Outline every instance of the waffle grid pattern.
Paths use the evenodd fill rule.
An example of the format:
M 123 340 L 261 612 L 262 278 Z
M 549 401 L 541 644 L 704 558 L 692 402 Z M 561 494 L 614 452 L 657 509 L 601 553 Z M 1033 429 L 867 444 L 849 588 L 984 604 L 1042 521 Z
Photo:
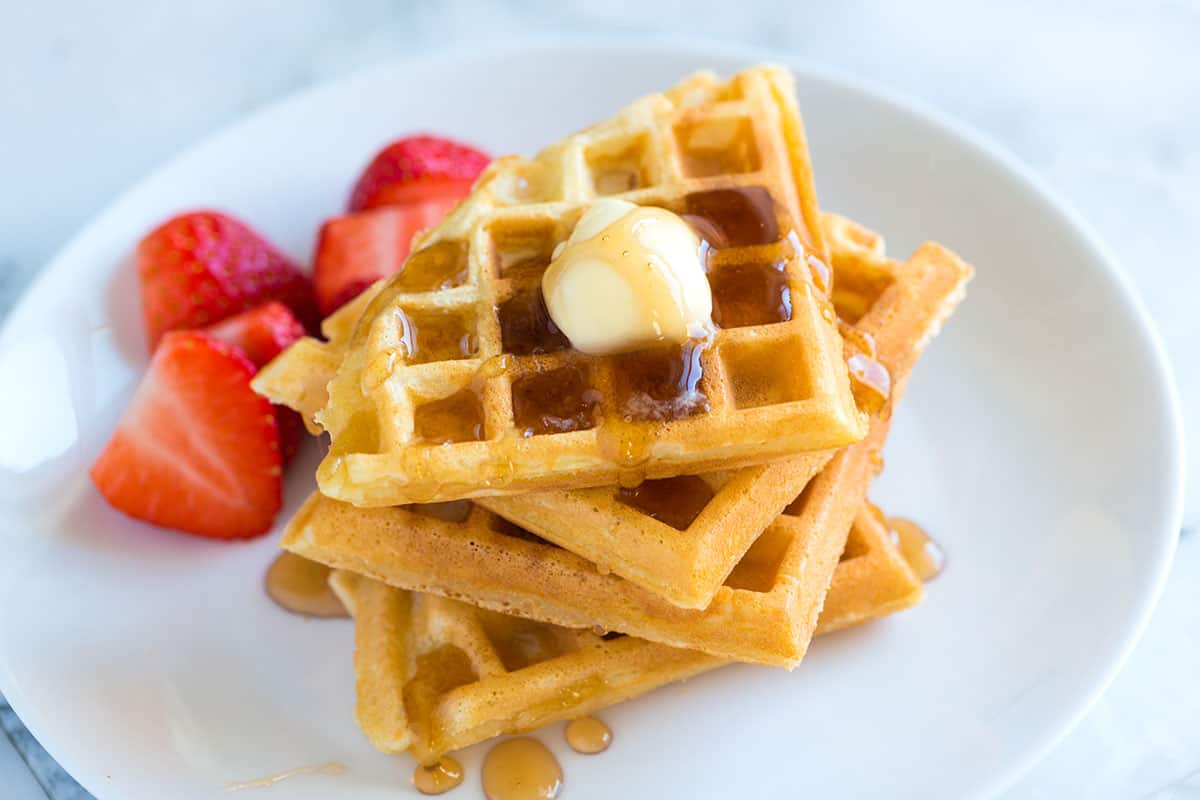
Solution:
M 822 286 L 827 258 L 810 183 L 796 181 L 810 172 L 800 126 L 786 74 L 769 69 L 748 71 L 721 85 L 701 76 L 668 94 L 645 97 L 608 122 L 577 134 L 529 161 L 503 158 L 491 167 L 465 202 L 423 240 L 402 271 L 374 295 L 358 324 L 318 418 L 334 445 L 317 476 L 324 493 L 362 506 L 426 502 L 566 485 L 596 485 L 757 463 L 791 453 L 842 446 L 862 437 L 866 426 L 853 401 Z M 639 204 L 667 206 L 711 232 L 710 274 L 717 318 L 726 321 L 710 343 L 605 357 L 587 356 L 568 347 L 541 308 L 538 284 L 555 245 L 566 238 L 586 203 L 614 184 L 612 170 L 625 170 L 636 187 L 619 195 Z M 758 288 L 787 290 L 783 309 L 755 299 Z M 775 369 L 782 358 L 791 369 Z
M 909 262 L 896 266 L 896 277 L 859 323 L 877 334 L 879 357 L 896 379 L 890 398 L 873 421 L 867 439 L 840 451 L 791 505 L 749 549 L 704 610 L 680 608 L 612 573 L 602 573 L 588 560 L 529 535 L 519 538 L 507 535 L 502 519 L 475 507 L 464 520 L 441 519 L 407 509 L 361 509 L 315 494 L 291 522 L 281 544 L 302 556 L 367 575 L 399 587 L 464 599 L 483 607 L 571 627 L 599 626 L 647 639 L 743 661 L 794 667 L 805 653 L 833 569 L 857 510 L 864 502 L 868 482 L 878 468 L 892 407 L 918 354 L 916 345 L 949 314 L 971 272 L 967 266 L 939 245 L 923 245 Z
M 720 658 L 627 636 L 614 636 L 520 619 L 440 597 L 401 590 L 350 572 L 338 571 L 330 580 L 355 619 L 356 718 L 370 742 L 385 753 L 410 750 L 417 759 L 428 764 L 443 754 L 503 734 L 531 730 L 558 720 L 578 717 L 728 663 Z M 924 589 L 892 543 L 883 520 L 864 508 L 853 525 L 845 554 L 834 572 L 817 633 L 833 631 L 912 606 L 920 600 Z

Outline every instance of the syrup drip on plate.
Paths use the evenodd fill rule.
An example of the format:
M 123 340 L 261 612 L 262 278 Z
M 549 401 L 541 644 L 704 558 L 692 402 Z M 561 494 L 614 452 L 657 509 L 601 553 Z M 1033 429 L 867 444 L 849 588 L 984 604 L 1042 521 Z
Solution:
M 612 739 L 612 732 L 605 723 L 593 717 L 582 717 L 569 722 L 565 730 L 565 737 L 570 747 L 577 752 L 590 755 L 602 752 L 610 746 Z
M 348 769 L 346 765 L 339 762 L 328 762 L 323 764 L 300 767 L 260 778 L 247 781 L 231 783 L 226 786 L 226 791 L 231 792 L 242 791 L 248 789 L 269 788 L 280 782 L 297 776 L 317 774 L 338 775 L 345 773 Z
M 482 770 L 483 789 L 488 800 L 552 800 L 557 797 L 562 785 L 562 770 L 556 758 L 539 740 L 529 737 L 518 737 L 503 741 L 493 746 L 485 758 Z
M 941 547 L 916 523 L 908 519 L 893 517 L 888 519 L 889 532 L 908 564 L 922 581 L 926 582 L 938 576 L 945 567 L 945 554 Z
M 415 769 L 412 778 L 413 785 L 421 794 L 430 795 L 438 795 L 447 792 L 461 784 L 463 779 L 463 769 L 457 760 L 444 756 L 434 764 L 429 766 L 418 765 Z
M 325 565 L 309 560 L 290 552 L 285 551 L 280 553 L 268 569 L 264 581 L 266 592 L 279 606 L 290 612 L 311 617 L 347 617 L 347 612 L 328 584 L 330 569 Z

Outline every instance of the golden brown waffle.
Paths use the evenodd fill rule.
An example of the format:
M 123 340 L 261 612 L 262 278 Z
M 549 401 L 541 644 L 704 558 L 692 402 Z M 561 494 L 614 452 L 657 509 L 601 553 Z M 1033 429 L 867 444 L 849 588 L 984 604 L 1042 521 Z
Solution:
M 706 609 L 727 576 L 755 540 L 832 456 L 832 452 L 806 454 L 774 463 L 732 471 L 646 481 L 636 487 L 600 487 L 477 498 L 477 503 L 526 529 L 685 608 Z M 826 213 L 821 218 L 829 253 L 837 313 L 855 324 L 846 323 L 848 337 L 860 336 L 867 346 L 887 351 L 893 372 L 888 378 L 902 383 L 924 341 L 924 326 L 932 327 L 943 301 L 941 285 L 916 286 L 916 273 L 897 274 L 899 264 L 886 258 L 881 236 L 843 217 Z M 876 413 L 883 410 L 880 396 L 864 397 L 864 406 L 874 401 Z M 851 358 L 868 356 L 851 349 Z
M 725 578 L 758 535 L 800 491 L 831 455 L 819 453 L 741 470 L 651 481 L 633 489 L 608 487 L 579 490 L 554 490 L 515 496 L 480 498 L 483 506 L 684 608 L 706 608 Z M 885 258 L 882 237 L 841 216 L 822 214 L 822 226 L 831 256 L 837 313 L 856 322 L 855 330 L 883 339 L 885 345 L 906 340 L 910 349 L 920 344 L 908 326 L 914 322 L 892 308 L 902 302 L 919 311 L 921 298 L 901 289 L 886 291 L 896 277 L 896 263 Z M 308 358 L 313 369 L 291 384 L 298 371 L 279 371 L 271 392 L 308 417 L 325 403 L 324 384 L 333 376 L 326 353 L 304 343 L 296 359 Z M 347 308 L 325 322 L 325 330 L 331 341 L 342 340 L 367 301 L 360 299 L 356 308 Z M 895 365 L 906 370 L 911 360 L 892 357 Z M 867 307 L 877 308 L 875 314 L 866 315 Z M 893 352 L 905 349 L 898 343 Z M 936 295 L 928 304 L 936 306 Z
M 356 719 L 371 743 L 384 752 L 411 751 L 422 763 L 500 734 L 531 730 L 557 720 L 578 717 L 727 663 L 719 658 L 626 636 L 601 636 L 590 630 L 575 630 L 488 611 L 445 598 L 399 590 L 353 573 L 338 571 L 330 581 L 355 619 Z M 917 604 L 924 589 L 900 556 L 881 520 L 864 511 L 856 520 L 843 557 L 834 574 L 818 632 L 826 632 L 874 618 Z
M 706 609 L 683 609 L 615 574 L 600 571 L 588 560 L 547 542 L 473 503 L 405 508 L 357 508 L 314 493 L 289 524 L 281 545 L 310 559 L 363 574 L 398 587 L 456 598 L 487 608 L 569 627 L 596 625 L 662 643 L 744 661 L 793 667 L 803 656 L 846 535 L 880 461 L 879 452 L 886 437 L 891 405 L 900 395 L 904 381 L 898 380 L 866 439 L 839 452 L 741 558 Z M 880 340 L 878 358 L 899 377 L 906 376 L 917 353 L 909 344 L 927 339 L 960 297 L 971 269 L 938 244 L 925 244 L 906 263 L 895 266 L 895 278 L 883 293 L 903 293 L 888 314 L 911 315 L 910 334 L 896 341 Z M 877 301 L 861 322 L 870 322 L 880 305 Z
M 826 294 L 827 268 L 805 142 L 789 74 L 775 68 L 746 70 L 724 84 L 703 73 L 665 93 L 641 99 L 611 119 L 553 145 L 533 159 L 504 158 L 488 168 L 469 197 L 438 227 L 420 238 L 402 270 L 374 294 L 347 342 L 297 345 L 265 370 L 255 387 L 280 403 L 293 399 L 274 387 L 307 385 L 314 359 L 339 365 L 316 419 L 331 436 L 332 448 L 318 470 L 318 485 L 327 496 L 364 506 L 394 505 L 553 488 L 596 486 L 765 463 L 790 454 L 838 447 L 862 439 L 867 422 L 855 406 Z M 586 206 L 602 193 L 687 214 L 713 247 L 709 262 L 717 332 L 711 341 L 603 357 L 581 354 L 551 325 L 540 298 L 540 276 Z

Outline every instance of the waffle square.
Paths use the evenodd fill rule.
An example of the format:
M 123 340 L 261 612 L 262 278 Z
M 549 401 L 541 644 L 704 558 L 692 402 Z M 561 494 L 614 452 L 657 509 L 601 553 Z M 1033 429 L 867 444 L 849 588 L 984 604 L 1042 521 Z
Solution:
M 372 744 L 384 752 L 410 751 L 422 763 L 497 735 L 531 730 L 558 720 L 579 717 L 728 663 L 717 657 L 630 637 L 561 627 L 480 609 L 455 600 L 396 589 L 350 572 L 337 571 L 330 581 L 355 619 L 356 720 Z M 844 553 L 834 573 L 817 633 L 823 633 L 873 619 L 917 604 L 924 589 L 891 540 L 884 520 L 865 508 L 857 516 Z
M 703 73 L 664 93 L 643 98 L 611 119 L 561 141 L 532 159 L 501 158 L 486 171 L 469 197 L 438 227 L 420 238 L 405 266 L 367 301 L 348 341 L 298 345 L 266 369 L 255 386 L 273 399 L 286 402 L 273 388 L 291 382 L 318 349 L 338 367 L 315 419 L 331 436 L 331 450 L 318 470 L 318 486 L 331 497 L 365 507 L 430 502 L 549 488 L 576 488 L 752 465 L 795 453 L 840 447 L 863 438 L 867 421 L 855 406 L 832 313 L 827 302 L 828 259 L 818 218 L 804 136 L 790 77 L 779 69 L 747 69 L 724 84 Z M 540 276 L 588 203 L 600 195 L 617 195 L 638 204 L 664 206 L 691 219 L 712 246 L 708 264 L 718 330 L 713 340 L 613 356 L 589 356 L 572 349 L 552 325 L 540 297 Z

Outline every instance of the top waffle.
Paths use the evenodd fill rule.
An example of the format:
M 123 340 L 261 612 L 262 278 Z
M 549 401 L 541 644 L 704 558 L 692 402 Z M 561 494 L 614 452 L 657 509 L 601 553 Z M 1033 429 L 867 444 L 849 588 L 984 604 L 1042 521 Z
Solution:
M 327 324 L 330 344 L 302 341 L 262 372 L 255 387 L 277 400 L 279 385 L 310 385 L 309 373 L 337 365 L 315 420 L 331 434 L 332 446 L 317 475 L 323 494 L 359 505 L 394 505 L 561 487 L 593 486 L 749 465 L 804 451 L 843 446 L 864 436 L 866 420 L 855 405 L 826 288 L 828 272 L 801 123 L 786 72 L 765 68 L 745 71 L 724 84 L 699 74 L 667 93 L 643 98 L 611 119 L 545 150 L 534 159 L 504 158 L 490 166 L 468 199 L 436 229 L 424 236 L 402 270 L 369 298 Z M 708 270 L 718 333 L 707 342 L 607 357 L 586 356 L 571 348 L 545 314 L 539 291 L 541 273 L 588 203 L 602 194 L 687 214 L 712 247 Z

